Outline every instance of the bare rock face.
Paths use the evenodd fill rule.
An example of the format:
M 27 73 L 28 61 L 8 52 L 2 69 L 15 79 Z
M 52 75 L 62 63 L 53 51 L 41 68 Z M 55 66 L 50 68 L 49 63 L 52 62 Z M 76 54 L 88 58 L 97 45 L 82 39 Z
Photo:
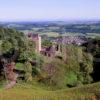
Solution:
M 8 81 L 8 84 L 4 87 L 7 89 L 8 89 L 14 86 L 15 85 L 17 80 L 18 74 L 14 73 L 14 71 L 13 71 L 15 67 L 15 63 L 13 62 L 11 63 L 6 64 L 5 68 L 6 66 L 5 70 L 5 74 Z
M 6 85 L 5 88 L 5 89 L 9 89 L 13 87 L 16 83 L 15 81 L 10 81 L 12 82 L 8 82 L 10 83 Z

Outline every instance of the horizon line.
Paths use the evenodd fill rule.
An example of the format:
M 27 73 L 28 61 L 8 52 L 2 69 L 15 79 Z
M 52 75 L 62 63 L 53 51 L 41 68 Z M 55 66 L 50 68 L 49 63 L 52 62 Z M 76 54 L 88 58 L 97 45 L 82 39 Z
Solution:
M 39 22 L 52 21 L 99 21 L 100 19 L 100 18 L 94 19 L 90 18 L 92 19 L 23 19 L 25 20 L 20 19 L 16 19 L 8 20 L 10 19 L 4 20 L 5 19 L 1 20 L 0 18 L 0 22 Z

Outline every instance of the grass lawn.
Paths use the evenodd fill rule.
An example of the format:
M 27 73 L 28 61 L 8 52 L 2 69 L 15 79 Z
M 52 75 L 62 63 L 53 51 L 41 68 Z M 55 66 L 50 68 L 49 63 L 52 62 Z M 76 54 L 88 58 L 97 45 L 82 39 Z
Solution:
M 91 85 L 87 85 L 75 88 L 67 89 L 53 91 L 49 91 L 42 88 L 38 87 L 34 85 L 22 84 L 17 84 L 14 88 L 6 90 L 0 90 L 0 100 L 100 100 L 100 82 L 98 83 L 96 83 Z
M 46 33 L 41 33 L 41 35 L 47 35 L 49 37 L 58 37 L 59 35 L 59 33 L 55 32 L 44 32 Z

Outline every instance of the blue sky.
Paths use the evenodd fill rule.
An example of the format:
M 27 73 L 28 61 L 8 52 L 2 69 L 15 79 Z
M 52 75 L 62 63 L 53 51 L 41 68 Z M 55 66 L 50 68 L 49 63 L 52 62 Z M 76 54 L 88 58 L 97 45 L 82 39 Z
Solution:
M 100 19 L 100 0 L 0 0 L 0 19 L 1 21 L 8 20 L 72 20 L 89 19 Z

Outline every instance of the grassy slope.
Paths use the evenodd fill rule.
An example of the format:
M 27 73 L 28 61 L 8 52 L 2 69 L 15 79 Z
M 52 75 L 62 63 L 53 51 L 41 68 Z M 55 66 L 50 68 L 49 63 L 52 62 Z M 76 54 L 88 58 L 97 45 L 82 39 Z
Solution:
M 25 84 L 21 85 L 17 85 L 13 88 L 8 90 L 0 90 L 0 100 L 100 100 L 100 83 L 95 83 L 95 84 L 83 86 L 81 87 L 68 89 L 62 90 L 52 91 L 48 91 L 44 89 L 31 85 L 27 85 Z M 99 99 L 94 99 L 95 97 Z

